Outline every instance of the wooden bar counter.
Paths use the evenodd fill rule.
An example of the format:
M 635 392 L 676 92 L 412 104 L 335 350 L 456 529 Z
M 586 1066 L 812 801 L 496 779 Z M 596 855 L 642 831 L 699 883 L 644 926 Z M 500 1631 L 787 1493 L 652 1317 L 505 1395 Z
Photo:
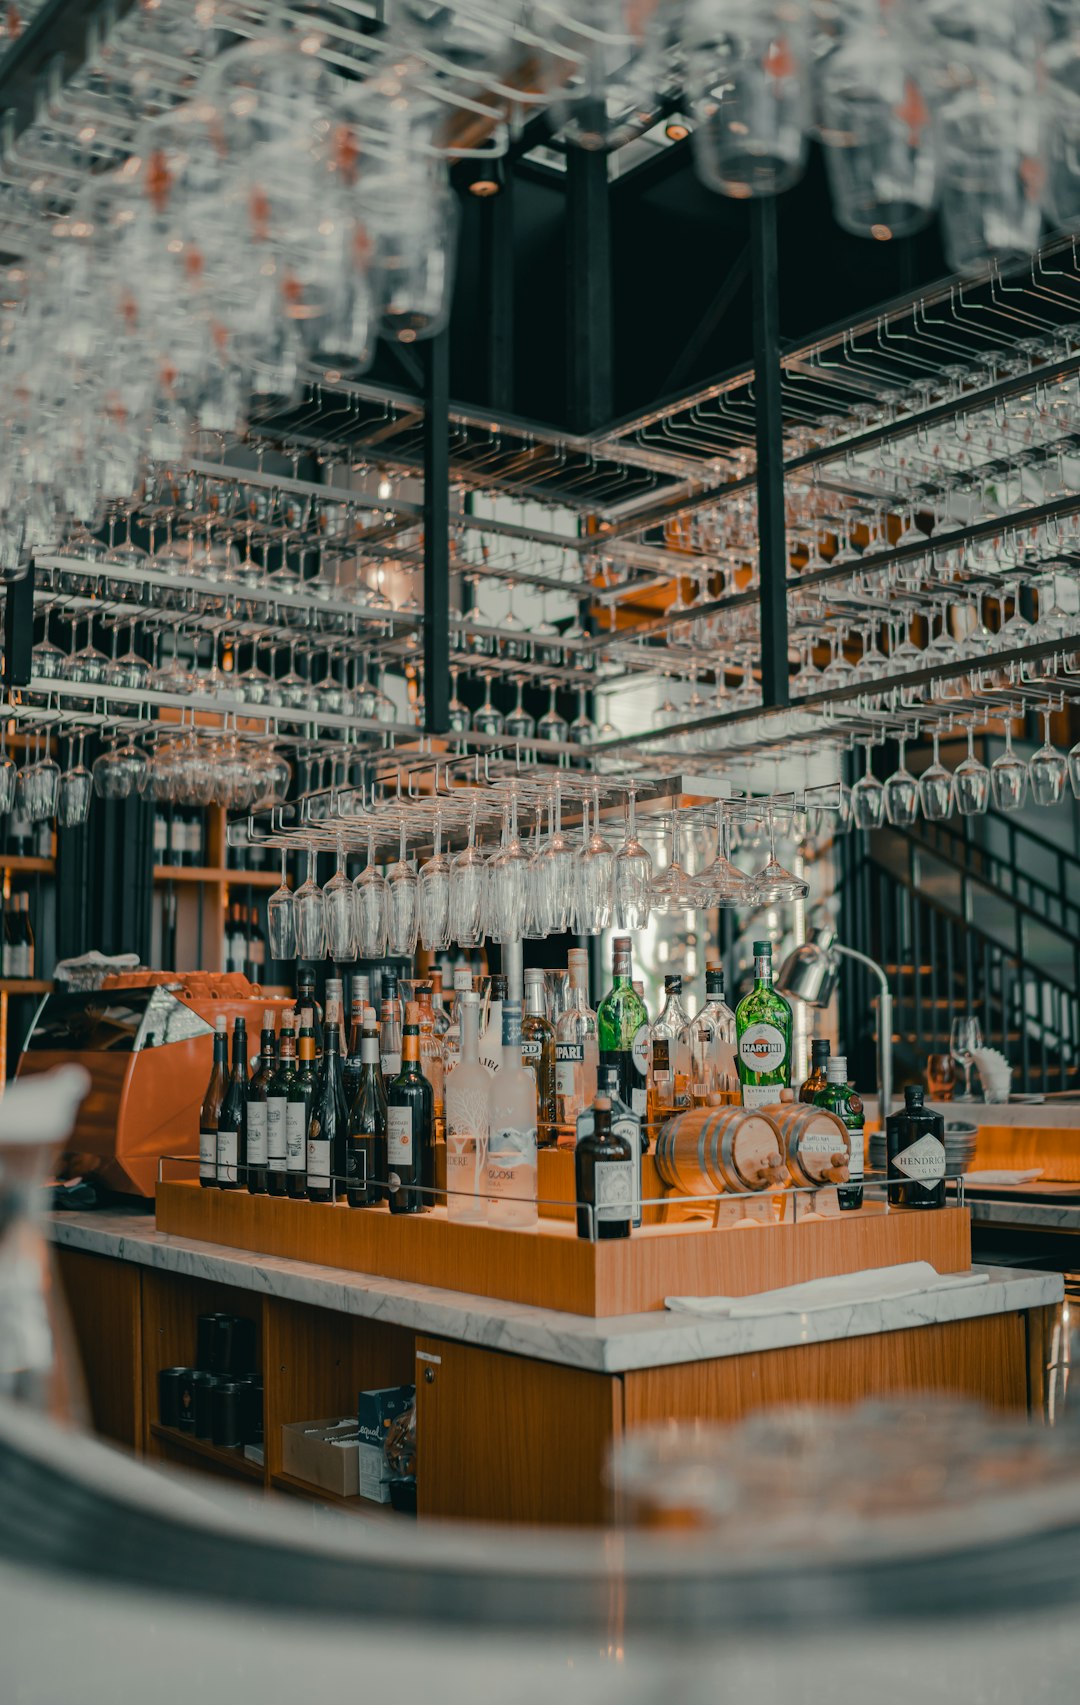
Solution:
M 157 1230 L 151 1215 L 134 1209 L 52 1214 L 51 1226 L 98 1431 L 144 1455 L 302 1495 L 305 1489 L 282 1474 L 281 1424 L 355 1412 L 357 1390 L 415 1381 L 418 1393 L 419 1515 L 566 1524 L 600 1524 L 610 1514 L 602 1471 L 610 1440 L 634 1424 L 671 1417 L 736 1418 L 759 1406 L 791 1401 L 851 1401 L 874 1395 L 923 1389 L 971 1396 L 999 1407 L 1041 1410 L 1047 1317 L 1063 1294 L 1059 1275 L 991 1268 L 988 1283 L 796 1314 L 714 1319 L 656 1309 L 601 1318 L 231 1248 Z M 191 1364 L 197 1315 L 215 1309 L 255 1317 L 264 1380 L 266 1457 L 264 1468 L 157 1425 L 157 1373 L 162 1367 Z M 387 1516 L 387 1508 L 352 1498 L 345 1505 L 364 1515 Z

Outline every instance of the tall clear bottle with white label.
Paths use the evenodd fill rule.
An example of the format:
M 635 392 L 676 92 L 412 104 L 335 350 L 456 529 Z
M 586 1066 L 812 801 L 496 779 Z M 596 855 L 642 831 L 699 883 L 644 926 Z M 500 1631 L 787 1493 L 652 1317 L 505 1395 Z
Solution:
M 597 1076 L 599 1059 L 597 1017 L 588 1004 L 588 956 L 585 950 L 571 949 L 568 956 L 569 978 L 569 1004 L 557 1020 L 555 1036 L 556 1107 L 559 1126 L 572 1128 L 561 1132 L 561 1140 L 573 1142 L 578 1117 L 594 1100 L 597 1089 Z
M 521 1061 L 521 1001 L 502 1001 L 502 1055 L 500 1067 L 491 1084 L 489 1095 L 489 1137 L 486 1179 L 488 1223 L 494 1226 L 520 1228 L 538 1223 L 537 1103 L 535 1078 Z
M 781 1089 L 790 1087 L 792 1012 L 788 1002 L 773 989 L 772 948 L 770 941 L 754 942 L 755 980 L 753 987 L 736 1008 L 737 1067 L 741 1088 L 742 1105 L 749 1107 L 773 1105 L 779 1102 Z
M 493 1078 L 479 1060 L 479 996 L 470 991 L 462 991 L 460 997 L 460 1059 L 445 1089 L 447 1210 L 449 1219 L 457 1221 L 482 1221 L 486 1214 L 485 1192 L 489 1134 L 489 1100 Z

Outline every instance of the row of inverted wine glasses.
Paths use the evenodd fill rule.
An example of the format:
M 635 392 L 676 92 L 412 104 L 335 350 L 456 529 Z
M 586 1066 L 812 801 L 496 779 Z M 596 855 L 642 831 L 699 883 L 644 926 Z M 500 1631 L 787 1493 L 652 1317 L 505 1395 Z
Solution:
M 943 821 L 955 812 L 969 816 L 984 813 L 992 802 L 999 811 L 1021 809 L 1029 793 L 1034 805 L 1053 807 L 1063 798 L 1067 782 L 1080 799 L 1080 741 L 1065 756 L 1054 748 L 1048 735 L 1052 709 L 1043 707 L 1044 736 L 1042 745 L 1026 761 L 1013 750 L 1011 719 L 1003 717 L 1005 750 L 987 767 L 974 754 L 974 724 L 967 725 L 968 753 L 952 773 L 940 762 L 940 730 L 933 732 L 933 761 L 917 779 L 906 768 L 906 736 L 899 739 L 899 767 L 883 784 L 872 773 L 872 742 L 865 742 L 865 773 L 851 788 L 850 811 L 855 828 L 876 829 L 886 822 L 898 827 L 911 826 L 920 814 L 929 821 Z
M 76 827 L 87 820 L 93 789 L 91 772 L 83 762 L 85 731 L 79 729 L 67 736 L 65 762 L 63 768 L 50 753 L 48 730 L 39 729 L 27 737 L 23 764 L 19 765 L 6 750 L 6 723 L 0 726 L 0 816 L 12 812 L 30 822 L 45 822 L 53 819 L 63 828 Z

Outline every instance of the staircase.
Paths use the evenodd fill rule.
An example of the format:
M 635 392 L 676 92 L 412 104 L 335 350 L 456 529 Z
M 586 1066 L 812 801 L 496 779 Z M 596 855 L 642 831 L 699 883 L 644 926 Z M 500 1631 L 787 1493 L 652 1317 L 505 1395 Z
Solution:
M 918 823 L 913 829 L 849 835 L 839 842 L 840 940 L 862 947 L 885 968 L 894 994 L 894 1049 L 896 1082 L 923 1081 L 927 1055 L 948 1052 L 952 1019 L 970 1012 L 980 1020 L 986 1045 L 1000 1049 L 1012 1063 L 1014 1092 L 1080 1091 L 1080 859 L 1052 840 L 1008 817 L 989 812 L 985 818 Z M 849 1049 L 862 1082 L 874 1080 L 874 982 L 857 965 L 845 960 L 841 989 Z

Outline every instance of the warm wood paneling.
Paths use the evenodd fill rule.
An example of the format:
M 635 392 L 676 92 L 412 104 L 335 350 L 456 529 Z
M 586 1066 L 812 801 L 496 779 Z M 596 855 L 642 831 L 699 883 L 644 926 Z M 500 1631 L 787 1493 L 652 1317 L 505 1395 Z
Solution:
M 603 1471 L 609 1443 L 622 1429 L 622 1381 L 617 1377 L 590 1373 L 434 1338 L 417 1338 L 418 1509 L 422 1516 L 545 1524 L 588 1525 L 605 1521 L 608 1508 Z
M 98 1434 L 136 1450 L 141 1448 L 141 1406 L 140 1267 L 73 1249 L 59 1249 L 54 1254 L 82 1368 L 93 1427 Z
M 970 1171 L 1002 1169 L 1021 1170 L 1040 1168 L 1046 1181 L 1080 1182 L 1080 1127 L 1047 1127 L 1012 1125 L 979 1125 L 975 1156 Z M 966 1109 L 957 1106 L 956 1117 L 967 1117 Z
M 301 1304 L 267 1298 L 264 1344 L 265 1423 L 267 1470 L 272 1477 L 282 1472 L 281 1426 L 295 1422 L 356 1414 L 358 1392 L 414 1382 L 414 1334 L 409 1330 L 378 1321 L 360 1320 Z
M 661 1309 L 668 1295 L 744 1295 L 821 1276 L 922 1259 L 942 1273 L 970 1268 L 970 1217 L 967 1209 L 852 1213 L 806 1223 L 717 1230 L 694 1223 L 644 1228 L 629 1239 L 592 1245 L 576 1236 L 572 1226 L 547 1220 L 523 1232 L 449 1223 L 442 1210 L 415 1216 L 392 1216 L 384 1209 L 365 1210 L 203 1189 L 191 1183 L 163 1183 L 157 1192 L 157 1227 L 170 1233 L 276 1255 L 581 1314 L 603 1316 Z
M 971 1397 L 1003 1409 L 1027 1407 L 1027 1353 L 1024 1316 L 1016 1314 L 927 1326 L 826 1343 L 802 1345 L 736 1357 L 631 1373 L 624 1375 L 626 1426 L 671 1418 L 733 1420 L 759 1408 L 780 1405 L 853 1402 L 890 1393 L 937 1392 Z

